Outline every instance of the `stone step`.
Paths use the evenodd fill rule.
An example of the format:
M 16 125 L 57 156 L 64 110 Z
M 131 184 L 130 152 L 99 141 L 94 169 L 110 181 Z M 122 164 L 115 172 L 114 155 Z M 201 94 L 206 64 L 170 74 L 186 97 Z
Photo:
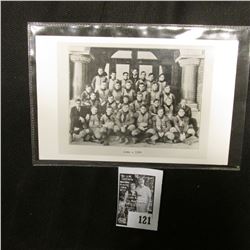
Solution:
M 192 117 L 196 119 L 198 126 L 199 128 L 200 126 L 200 111 L 197 110 L 195 111 L 192 110 Z

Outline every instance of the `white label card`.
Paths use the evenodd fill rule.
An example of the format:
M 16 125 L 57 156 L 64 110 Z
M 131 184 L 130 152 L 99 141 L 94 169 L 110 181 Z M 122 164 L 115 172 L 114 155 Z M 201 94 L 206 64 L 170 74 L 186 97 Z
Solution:
M 126 168 L 120 167 L 118 174 L 118 189 L 117 210 L 116 225 L 122 227 L 136 228 L 141 229 L 152 230 L 157 231 L 158 227 L 159 212 L 160 208 L 161 192 L 163 172 L 164 171 L 152 169 L 138 168 Z

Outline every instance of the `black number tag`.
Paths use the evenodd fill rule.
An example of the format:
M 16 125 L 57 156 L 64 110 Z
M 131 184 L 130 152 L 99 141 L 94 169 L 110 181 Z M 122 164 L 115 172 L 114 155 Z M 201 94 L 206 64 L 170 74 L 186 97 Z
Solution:
M 143 216 L 139 216 L 139 223 L 142 224 L 146 224 L 150 225 L 151 221 L 151 217 Z

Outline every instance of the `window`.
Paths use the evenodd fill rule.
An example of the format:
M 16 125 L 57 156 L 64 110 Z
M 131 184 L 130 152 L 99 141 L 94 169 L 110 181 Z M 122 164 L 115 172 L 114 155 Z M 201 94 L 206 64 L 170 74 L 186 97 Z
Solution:
M 116 64 L 116 75 L 117 79 L 122 79 L 123 73 L 124 72 L 128 72 L 129 74 L 130 69 L 130 65 L 128 64 Z
M 157 58 L 152 52 L 148 51 L 138 51 L 137 55 L 137 59 L 150 60 L 157 60 Z
M 132 59 L 132 51 L 128 50 L 118 50 L 118 51 L 114 53 L 111 57 L 113 59 Z
M 153 66 L 151 65 L 139 65 L 139 73 L 140 75 L 142 71 L 145 71 L 147 75 L 147 77 L 150 72 L 151 74 L 153 70 Z

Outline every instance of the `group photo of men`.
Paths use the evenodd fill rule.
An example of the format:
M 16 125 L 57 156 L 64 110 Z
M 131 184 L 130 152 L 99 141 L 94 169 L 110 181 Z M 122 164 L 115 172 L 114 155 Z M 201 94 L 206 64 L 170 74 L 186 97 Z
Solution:
M 71 143 L 81 142 L 82 143 L 106 145 L 121 145 L 130 144 L 155 145 L 159 143 L 164 144 L 192 144 L 194 140 L 190 140 L 190 138 L 198 140 L 199 136 L 199 129 L 196 119 L 192 117 L 192 111 L 185 99 L 178 100 L 172 90 L 171 85 L 165 79 L 165 74 L 154 75 L 154 73 L 146 73 L 144 70 L 139 73 L 138 69 L 132 69 L 131 72 L 123 72 L 121 77 L 117 80 L 116 72 L 111 72 L 108 77 L 103 68 L 99 67 L 96 74 L 91 81 L 87 84 L 80 97 L 75 100 L 70 112 L 70 127 L 69 131 Z

